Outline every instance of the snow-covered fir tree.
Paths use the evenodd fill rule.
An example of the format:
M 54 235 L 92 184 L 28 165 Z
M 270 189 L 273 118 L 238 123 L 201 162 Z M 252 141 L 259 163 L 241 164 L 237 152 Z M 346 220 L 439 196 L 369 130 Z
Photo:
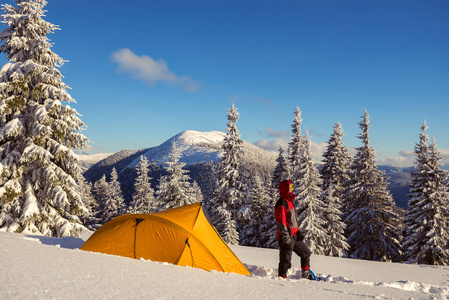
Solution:
M 347 147 L 343 146 L 342 137 L 344 134 L 340 123 L 336 123 L 333 127 L 333 132 L 328 142 L 327 148 L 323 155 L 323 167 L 319 170 L 322 178 L 323 201 L 327 208 L 326 213 L 324 217 L 326 222 L 324 225 L 328 232 L 330 239 L 326 246 L 325 254 L 328 255 L 342 257 L 349 246 L 344 235 L 345 225 L 341 218 L 342 192 L 345 188 L 345 184 L 349 181 L 348 170 L 351 162 L 351 158 Z
M 288 159 L 290 164 L 289 169 L 289 174 L 293 183 L 294 187 L 294 193 L 297 194 L 298 192 L 297 188 L 300 178 L 296 177 L 300 174 L 298 171 L 299 166 L 300 166 L 303 155 L 303 150 L 304 144 L 303 140 L 304 138 L 301 134 L 301 127 L 302 123 L 301 112 L 298 106 L 294 113 L 294 120 L 292 126 L 291 124 L 292 130 L 292 136 L 290 141 L 288 145 Z
M 195 199 L 195 202 L 202 202 L 204 201 L 204 197 L 200 187 L 196 181 L 193 181 L 193 182 L 189 191 L 191 199 Z
M 152 178 L 148 176 L 148 160 L 145 156 L 141 155 L 139 161 L 136 165 L 137 178 L 135 180 L 134 187 L 135 191 L 132 197 L 132 201 L 129 207 L 128 212 L 130 213 L 145 214 L 153 212 L 157 209 L 156 200 L 154 194 L 154 190 L 152 189 L 150 181 Z
M 283 180 L 287 180 L 290 179 L 288 160 L 285 156 L 283 147 L 280 144 L 279 148 L 279 152 L 278 156 L 276 160 L 276 165 L 273 171 L 272 177 L 271 180 L 272 183 L 270 192 L 273 198 L 277 199 L 279 196 L 279 190 L 278 192 L 279 183 L 283 181 Z
M 219 233 L 224 235 L 224 232 L 220 231 L 223 226 L 219 226 L 218 223 L 228 222 L 229 227 L 234 223 L 237 229 L 240 226 L 239 221 L 239 212 L 246 201 L 247 195 L 247 188 L 245 184 L 245 179 L 242 175 L 241 164 L 242 149 L 241 149 L 243 141 L 240 139 L 240 135 L 236 123 L 239 118 L 239 114 L 233 103 L 227 116 L 228 121 L 227 126 L 227 132 L 222 146 L 223 154 L 218 165 L 217 180 L 216 187 L 213 198 L 211 200 L 211 210 L 212 220 Z M 238 244 L 238 238 L 236 241 L 233 233 L 228 235 L 233 237 L 225 242 Z M 228 214 L 223 211 L 229 211 L 231 222 L 227 221 Z M 231 229 L 225 229 L 231 232 Z
M 237 230 L 239 233 L 240 240 L 240 244 L 245 245 L 248 240 L 245 236 L 245 227 L 251 226 L 254 222 L 253 218 L 255 213 L 253 210 L 255 207 L 250 193 L 253 189 L 254 182 L 250 181 L 253 177 L 248 168 L 244 164 L 240 164 L 240 178 L 244 187 L 246 187 L 243 194 L 244 198 L 240 207 L 237 211 L 237 216 L 236 220 L 237 224 Z
M 111 173 L 111 180 L 109 183 L 107 192 L 104 207 L 100 213 L 99 217 L 102 224 L 103 224 L 112 219 L 122 214 L 126 213 L 126 207 L 123 196 L 120 184 L 118 180 L 118 176 L 117 172 L 114 167 Z
M 296 188 L 297 194 L 295 202 L 298 215 L 299 230 L 304 234 L 304 241 L 308 246 L 312 253 L 322 255 L 325 251 L 325 247 L 329 239 L 326 229 L 323 227 L 325 224 L 324 216 L 327 208 L 322 200 L 321 179 L 318 171 L 314 163 L 314 159 L 311 153 L 310 144 L 310 138 L 307 132 L 303 139 L 303 154 L 299 164 L 297 167 L 296 172 L 293 176 L 297 179 Z
M 346 238 L 344 234 L 346 227 L 345 223 L 342 221 L 340 208 L 341 206 L 340 199 L 335 196 L 336 190 L 332 184 L 327 186 L 327 188 L 324 192 L 322 199 L 326 206 L 326 210 L 325 221 L 324 227 L 325 227 L 329 238 L 324 248 L 324 254 L 326 255 L 340 257 L 345 256 L 350 246 L 346 243 Z
M 168 174 L 162 177 L 159 182 L 156 200 L 160 206 L 160 210 L 164 210 L 178 207 L 198 202 L 198 199 L 193 198 L 194 194 L 193 194 L 191 185 L 189 182 L 191 176 L 188 175 L 189 171 L 184 169 L 185 163 L 180 161 L 181 154 L 178 143 L 175 141 L 169 154 L 169 161 L 165 162 L 167 174 Z
M 417 168 L 411 172 L 412 180 L 410 184 L 410 192 L 408 195 L 410 198 L 404 220 L 404 228 L 402 244 L 404 252 L 405 259 L 412 260 L 416 255 L 415 253 L 419 252 L 427 232 L 423 230 L 424 220 L 426 219 L 425 206 L 429 203 L 429 199 L 425 199 L 424 190 L 430 180 L 430 162 L 428 144 L 427 145 L 429 138 L 427 134 L 427 126 L 425 121 L 421 127 L 421 132 L 419 136 L 419 141 L 415 146 L 414 152 L 416 156 L 415 164 Z
M 47 36 L 59 28 L 43 19 L 46 0 L 16 0 L 16 7 L 8 4 L 3 5 L 2 23 L 8 26 L 0 34 L 0 50 L 9 61 L 0 69 L 0 226 L 4 231 L 27 232 L 59 237 L 68 236 L 77 236 L 85 228 L 78 217 L 88 213 L 79 194 L 76 180 L 81 172 L 80 163 L 71 148 L 81 149 L 87 145 L 88 139 L 79 132 L 85 128 L 76 110 L 66 103 L 76 103 L 67 91 L 68 87 L 62 80 L 62 74 L 57 69 L 63 65 L 64 60 L 51 50 L 52 45 Z
M 214 207 L 214 213 L 213 222 L 215 227 L 220 234 L 224 241 L 228 244 L 235 245 L 239 244 L 239 234 L 236 228 L 236 224 L 232 217 L 231 212 L 222 206 L 219 205 Z
M 427 233 L 428 241 L 424 248 L 428 249 L 424 257 L 424 262 L 428 264 L 439 265 L 449 265 L 449 191 L 448 193 L 449 186 L 448 175 L 447 171 L 441 169 L 442 165 L 440 162 L 441 157 L 434 139 L 433 138 L 429 147 L 430 163 L 430 169 L 433 170 L 432 187 L 433 192 L 429 193 L 432 201 L 433 213 L 432 219 L 429 220 L 429 225 L 433 228 Z
M 100 219 L 101 212 L 103 211 L 106 204 L 107 194 L 109 189 L 109 185 L 106 179 L 106 175 L 104 173 L 101 178 L 94 183 L 93 190 L 93 195 L 96 200 L 98 204 L 95 215 L 97 219 L 101 220 Z
M 404 221 L 405 225 L 404 229 L 403 246 L 405 259 L 415 263 L 437 265 L 449 265 L 449 247 L 448 243 L 449 237 L 449 218 L 448 209 L 449 205 L 448 182 L 447 173 L 441 169 L 440 160 L 434 140 L 429 147 L 426 143 L 429 139 L 426 132 L 427 126 L 425 121 L 421 128 L 420 141 L 415 145 L 416 165 L 416 170 L 411 173 L 412 177 L 409 197 L 411 197 Z
M 333 187 L 333 197 L 340 199 L 341 192 L 344 190 L 344 184 L 349 180 L 348 171 L 351 161 L 351 157 L 347 147 L 343 146 L 342 138 L 344 134 L 340 123 L 336 123 L 333 127 L 333 132 L 328 142 L 327 148 L 323 155 L 323 166 L 320 171 L 322 178 L 322 188 L 325 192 L 331 184 Z
M 249 204 L 249 210 L 252 212 L 249 220 L 243 227 L 241 234 L 241 244 L 244 245 L 256 247 L 263 247 L 269 238 L 266 234 L 265 230 L 271 231 L 274 228 L 264 228 L 264 218 L 268 212 L 273 219 L 274 217 L 272 210 L 267 209 L 271 203 L 271 199 L 260 177 L 257 174 L 253 176 L 253 182 L 250 194 L 251 201 Z
M 278 243 L 276 235 L 276 224 L 274 208 L 275 202 L 271 198 L 269 202 L 264 208 L 263 206 L 264 213 L 260 229 L 261 247 L 267 248 L 278 249 Z
M 387 188 L 388 184 L 383 172 L 377 169 L 375 158 L 375 152 L 370 143 L 369 135 L 370 117 L 366 109 L 359 124 L 362 132 L 359 137 L 363 144 L 361 147 L 357 148 L 357 153 L 350 167 L 350 175 L 351 179 L 345 191 L 345 201 L 346 215 L 345 222 L 347 225 L 347 241 L 350 246 L 350 254 L 355 258 L 386 261 L 397 261 L 401 256 L 399 236 L 398 231 L 399 219 L 397 214 L 393 210 L 395 205 L 392 197 Z
M 100 226 L 98 218 L 96 218 L 96 214 L 99 208 L 99 204 L 94 197 L 92 192 L 93 188 L 91 183 L 86 181 L 86 180 L 82 174 L 78 178 L 78 185 L 80 194 L 83 202 L 88 211 L 87 215 L 83 216 L 82 221 L 87 228 L 91 230 L 96 230 Z

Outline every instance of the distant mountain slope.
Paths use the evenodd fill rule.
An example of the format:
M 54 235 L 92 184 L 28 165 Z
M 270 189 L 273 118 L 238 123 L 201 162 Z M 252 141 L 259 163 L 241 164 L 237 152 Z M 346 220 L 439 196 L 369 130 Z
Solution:
M 181 156 L 180 161 L 186 163 L 186 169 L 190 171 L 189 176 L 199 184 L 204 193 L 209 194 L 214 178 L 213 166 L 217 163 L 222 155 L 222 144 L 226 133 L 216 131 L 206 132 L 200 132 L 191 130 L 187 130 L 171 138 L 159 146 L 140 150 L 125 150 L 112 155 L 92 166 L 84 175 L 88 181 L 93 182 L 97 181 L 105 173 L 108 181 L 113 167 L 115 167 L 119 175 L 119 180 L 122 186 L 122 190 L 127 201 L 131 201 L 134 181 L 136 177 L 135 166 L 139 160 L 141 155 L 145 155 L 150 163 L 150 168 L 149 176 L 152 177 L 152 187 L 156 188 L 160 177 L 165 174 L 164 163 L 169 160 L 168 156 L 175 141 L 181 152 Z M 266 151 L 254 145 L 244 141 L 242 147 L 244 153 L 242 160 L 245 166 L 253 173 L 257 173 L 263 178 L 268 179 L 274 167 L 277 154 Z
M 379 169 L 385 171 L 385 174 L 388 178 L 388 183 L 389 183 L 388 187 L 397 205 L 405 210 L 408 206 L 408 201 L 411 199 L 407 196 L 409 193 L 409 185 L 411 181 L 411 174 L 410 174 L 413 169 L 412 167 L 404 168 L 395 167 L 389 166 L 378 166 Z
M 94 182 L 101 178 L 104 173 L 107 177 L 109 177 L 114 167 L 118 170 L 125 168 L 129 164 L 137 157 L 147 150 L 123 150 L 114 154 L 113 154 L 93 165 L 84 173 L 85 178 L 89 181 Z
M 208 162 L 212 161 L 217 162 L 221 156 L 221 145 L 224 139 L 225 135 L 224 133 L 216 131 L 206 132 L 200 132 L 191 130 L 187 130 L 171 138 L 160 145 L 160 146 L 147 149 L 142 155 L 146 156 L 150 162 L 153 162 L 157 164 L 162 164 L 168 161 L 170 152 L 173 147 L 173 143 L 176 142 L 182 154 L 182 156 L 180 160 L 188 165 L 200 162 Z M 128 167 L 134 168 L 140 158 L 138 156 L 133 162 L 128 165 Z
M 111 155 L 113 154 L 111 153 L 98 153 L 100 154 L 84 155 L 77 155 L 79 160 L 81 164 L 82 171 L 84 172 L 88 170 L 91 166 L 105 159 Z

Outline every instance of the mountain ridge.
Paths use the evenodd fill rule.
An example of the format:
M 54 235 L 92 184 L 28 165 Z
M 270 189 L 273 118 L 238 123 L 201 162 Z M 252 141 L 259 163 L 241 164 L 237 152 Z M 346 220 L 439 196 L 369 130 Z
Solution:
M 202 132 L 191 130 L 186 130 L 170 138 L 158 146 L 137 150 L 123 150 L 108 156 L 90 167 L 84 174 L 88 181 L 95 182 L 105 173 L 108 181 L 113 167 L 116 168 L 125 198 L 129 201 L 133 192 L 133 184 L 136 176 L 134 168 L 141 155 L 145 155 L 150 163 L 150 169 L 149 176 L 153 178 L 151 182 L 154 189 L 157 185 L 159 178 L 165 174 L 164 165 L 175 141 L 181 153 L 180 161 L 186 163 L 185 167 L 190 173 L 191 178 L 197 182 L 205 194 L 211 194 L 210 190 L 214 177 L 213 165 L 218 162 L 222 154 L 222 143 L 226 134 L 218 131 Z M 415 167 L 399 167 L 384 165 L 377 165 L 380 170 L 385 171 L 385 175 L 388 179 L 389 188 L 397 205 L 402 208 L 407 208 L 408 202 L 409 185 L 411 181 L 411 172 Z M 263 149 L 247 142 L 243 141 L 242 149 L 244 153 L 242 160 L 246 167 L 260 175 L 262 179 L 267 181 L 275 166 L 277 154 Z M 442 169 L 448 169 L 449 165 L 444 165 Z
M 124 196 L 127 202 L 131 201 L 133 190 L 133 186 L 136 176 L 135 166 L 139 160 L 141 155 L 146 156 L 149 162 L 149 176 L 152 178 L 151 183 L 154 190 L 158 184 L 158 181 L 160 177 L 166 174 L 164 167 L 165 162 L 169 159 L 169 154 L 175 142 L 181 153 L 180 161 L 186 164 L 185 169 L 187 169 L 192 180 L 195 180 L 201 188 L 206 197 L 210 196 L 215 177 L 214 170 L 214 166 L 219 160 L 223 154 L 222 145 L 226 134 L 218 131 L 202 132 L 190 130 L 186 130 L 170 138 L 158 146 L 137 150 L 123 150 L 107 157 L 92 166 L 84 174 L 86 180 L 93 183 L 100 179 L 104 173 L 108 181 L 113 168 L 116 168 L 118 174 Z M 277 154 L 265 150 L 243 140 L 242 149 L 244 154 L 241 158 L 244 165 L 252 174 L 256 173 L 264 180 L 268 181 L 276 162 Z

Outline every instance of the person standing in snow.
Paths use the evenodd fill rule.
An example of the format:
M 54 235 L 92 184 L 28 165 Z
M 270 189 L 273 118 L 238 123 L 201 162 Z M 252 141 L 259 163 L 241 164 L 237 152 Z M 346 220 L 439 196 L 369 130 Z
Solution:
M 287 272 L 291 267 L 292 252 L 295 252 L 301 259 L 302 278 L 306 278 L 310 279 L 309 267 L 311 251 L 303 241 L 304 237 L 299 231 L 299 229 L 294 202 L 296 196 L 293 192 L 293 187 L 292 180 L 283 180 L 279 185 L 280 198 L 275 205 L 275 212 L 277 232 L 277 238 L 279 243 L 280 259 L 278 270 L 278 276 L 286 279 Z

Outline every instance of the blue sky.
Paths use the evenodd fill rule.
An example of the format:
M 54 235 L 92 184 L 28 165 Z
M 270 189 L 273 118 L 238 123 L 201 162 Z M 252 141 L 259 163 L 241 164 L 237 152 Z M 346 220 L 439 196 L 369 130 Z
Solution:
M 371 142 L 378 155 L 378 162 L 405 165 L 414 162 L 410 153 L 418 139 L 422 122 L 426 119 L 429 135 L 435 138 L 443 157 L 449 157 L 449 1 L 400 1 L 311 1 L 275 0 L 177 1 L 58 0 L 48 2 L 46 19 L 62 29 L 49 36 L 54 44 L 53 50 L 68 62 L 60 69 L 77 103 L 73 105 L 81 115 L 88 128 L 84 133 L 93 142 L 91 152 L 115 152 L 126 149 L 140 149 L 155 146 L 184 130 L 225 131 L 227 110 L 234 102 L 241 116 L 237 124 L 243 140 L 277 150 L 277 143 L 288 141 L 296 105 L 302 109 L 303 130 L 309 130 L 315 151 L 323 148 L 336 122 L 341 122 L 345 132 L 344 143 L 349 147 L 358 147 L 359 122 L 365 108 L 371 116 Z M 6 62 L 3 54 L 1 64 Z

